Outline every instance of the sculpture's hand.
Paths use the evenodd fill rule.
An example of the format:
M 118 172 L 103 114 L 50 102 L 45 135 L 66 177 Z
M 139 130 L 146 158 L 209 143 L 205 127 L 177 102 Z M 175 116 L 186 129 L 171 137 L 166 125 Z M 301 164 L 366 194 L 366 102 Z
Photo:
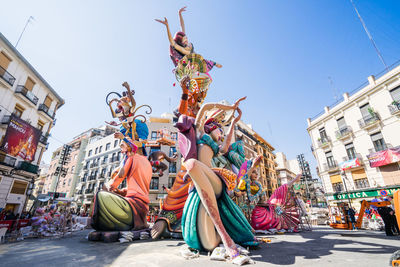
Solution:
M 125 138 L 124 137 L 124 136 L 121 132 L 118 132 L 114 133 L 114 138 L 121 139 Z
M 189 88 L 190 78 L 187 76 L 185 76 L 185 77 L 181 79 L 180 83 L 183 93 L 187 93 L 187 92 Z
M 236 109 L 237 109 L 241 101 L 245 100 L 247 97 L 246 96 L 239 99 L 234 103 L 233 108 Z
M 185 6 L 183 7 L 181 9 L 180 8 L 178 13 L 181 15 L 182 12 L 186 11 L 186 8 L 188 7 Z
M 166 17 L 164 17 L 164 20 L 155 19 L 155 21 L 156 21 L 165 25 L 166 26 L 168 26 L 168 21 Z
M 128 90 L 130 89 L 130 88 L 129 84 L 125 81 L 122 85 L 123 86 Z

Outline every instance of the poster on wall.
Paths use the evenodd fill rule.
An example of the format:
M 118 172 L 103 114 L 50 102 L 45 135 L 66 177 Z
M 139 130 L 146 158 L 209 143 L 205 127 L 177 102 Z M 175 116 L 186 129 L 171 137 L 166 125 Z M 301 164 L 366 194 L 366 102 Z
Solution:
M 371 168 L 372 167 L 378 167 L 386 165 L 400 161 L 400 146 L 392 148 L 389 148 L 389 149 L 373 153 L 367 156 L 369 160 Z
M 32 126 L 27 122 L 13 115 L 11 115 L 10 121 L 7 128 L 5 136 L 1 145 L 0 149 L 12 156 L 30 162 L 34 160 L 35 155 L 38 143 L 41 135 L 41 131 L 37 129 Z

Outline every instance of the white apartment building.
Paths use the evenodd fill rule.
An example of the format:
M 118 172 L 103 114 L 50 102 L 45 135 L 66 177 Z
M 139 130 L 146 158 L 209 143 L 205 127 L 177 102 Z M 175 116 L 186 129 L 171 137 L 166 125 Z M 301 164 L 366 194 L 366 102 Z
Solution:
M 319 174 L 323 181 L 329 203 L 332 204 L 350 200 L 355 207 L 359 207 L 361 200 L 391 195 L 395 189 L 400 189 L 400 171 L 399 167 L 400 149 L 400 66 L 397 66 L 390 71 L 378 77 L 369 76 L 367 83 L 350 93 L 344 93 L 342 101 L 330 107 L 325 107 L 324 111 L 312 119 L 308 119 L 308 126 L 307 130 L 311 138 L 314 156 L 317 160 Z M 345 171 L 341 176 L 341 170 Z
M 39 165 L 43 154 L 48 144 L 47 140 L 55 121 L 55 113 L 65 102 L 35 69 L 0 32 L 0 140 L 0 184 L 0 208 L 10 209 L 15 213 L 22 213 L 27 195 L 31 195 L 33 186 L 39 172 Z M 14 133 L 6 136 L 7 132 Z
M 287 161 L 286 155 L 282 152 L 277 152 L 276 154 L 276 158 L 275 160 L 277 164 L 276 170 L 278 179 L 278 186 L 285 184 L 292 180 L 296 177 L 296 173 L 300 173 L 293 170 L 292 170 L 288 160 Z M 297 164 L 297 169 L 295 170 L 300 170 L 297 160 L 295 160 L 295 164 Z
M 113 170 L 119 166 L 123 157 L 120 151 L 120 140 L 114 138 L 114 133 L 106 136 L 97 135 L 89 139 L 88 145 L 86 147 L 85 156 L 83 162 L 83 167 L 80 173 L 80 177 L 75 190 L 75 197 L 78 207 L 85 206 L 86 209 L 90 209 L 94 195 L 102 188 L 103 184 L 109 181 Z M 169 167 L 160 178 L 158 173 L 154 173 L 150 184 L 150 205 L 158 206 L 161 199 L 165 198 L 167 194 L 163 186 L 171 188 L 177 173 L 180 169 L 180 153 L 176 161 L 170 164 L 166 161 L 163 162 Z M 158 137 L 158 130 L 165 129 L 170 133 L 172 142 L 177 140 L 177 131 L 172 123 L 172 119 L 164 117 L 165 118 L 149 118 L 147 125 L 149 129 L 149 134 L 148 141 L 156 141 Z M 167 156 L 172 157 L 177 151 L 176 146 L 158 145 L 153 145 L 146 147 L 147 156 L 154 151 L 162 150 Z M 126 180 L 124 180 L 118 188 L 126 188 Z

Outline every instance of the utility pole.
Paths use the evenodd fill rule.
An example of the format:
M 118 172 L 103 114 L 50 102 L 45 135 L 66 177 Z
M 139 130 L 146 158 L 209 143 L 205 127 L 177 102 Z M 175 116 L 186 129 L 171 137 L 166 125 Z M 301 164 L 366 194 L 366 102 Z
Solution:
M 57 179 L 53 197 L 53 199 L 55 199 L 59 197 L 59 193 L 57 191 L 59 181 L 61 177 L 65 177 L 67 173 L 67 168 L 64 168 L 64 166 L 68 163 L 70 154 L 72 149 L 72 146 L 65 144 L 62 149 L 60 157 L 59 162 L 58 162 L 60 166 L 57 167 L 55 173 L 54 173 L 57 177 L 58 175 Z

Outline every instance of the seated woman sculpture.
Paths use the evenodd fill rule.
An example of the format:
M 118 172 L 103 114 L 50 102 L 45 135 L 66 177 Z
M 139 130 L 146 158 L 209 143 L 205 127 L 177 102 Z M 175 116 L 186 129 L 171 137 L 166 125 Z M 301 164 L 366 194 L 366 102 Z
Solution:
M 117 231 L 138 230 L 143 229 L 148 227 L 146 218 L 149 208 L 149 188 L 152 175 L 152 168 L 150 163 L 146 157 L 134 152 L 135 147 L 132 143 L 126 142 L 124 138 L 121 144 L 121 151 L 125 157 L 120 167 L 114 170 L 111 180 L 103 186 L 103 190 L 97 193 L 94 200 L 94 208 L 92 214 L 92 226 L 95 230 L 106 231 Z M 119 191 L 118 187 L 124 179 L 127 179 L 127 188 Z
M 218 170 L 212 168 L 212 160 L 218 153 L 225 154 L 228 150 L 233 134 L 234 126 L 241 116 L 241 112 L 238 106 L 243 97 L 232 106 L 218 104 L 207 104 L 203 105 L 196 118 L 195 125 L 198 140 L 197 153 L 197 158 L 191 158 L 185 161 L 184 165 L 188 172 L 193 182 L 195 188 L 189 195 L 184 208 L 182 220 L 182 231 L 184 239 L 189 246 L 196 249 L 212 251 L 222 241 L 229 255 L 233 258 L 238 256 L 238 250 L 235 242 L 246 246 L 253 245 L 258 245 L 252 231 L 252 229 L 240 209 L 230 198 L 227 192 L 227 188 L 235 187 L 236 175 L 226 169 Z M 239 115 L 233 120 L 225 137 L 222 128 L 217 124 L 211 120 L 206 121 L 204 112 L 213 108 L 225 110 L 232 109 L 238 112 Z

